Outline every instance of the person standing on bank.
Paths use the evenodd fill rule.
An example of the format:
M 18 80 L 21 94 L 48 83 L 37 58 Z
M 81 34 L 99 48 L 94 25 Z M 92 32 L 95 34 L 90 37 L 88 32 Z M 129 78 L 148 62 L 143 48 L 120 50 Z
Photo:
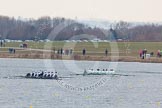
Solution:
M 105 56 L 109 55 L 108 54 L 108 50 L 106 48 L 105 52 Z
M 145 47 L 144 52 L 144 56 L 146 59 L 147 50 Z
M 53 51 L 54 55 L 56 50 L 54 46 Z
M 62 47 L 60 51 L 61 55 L 63 55 L 63 51 Z
M 58 49 L 57 54 L 60 54 L 60 49 Z
M 14 48 L 13 51 L 14 55 L 16 52 L 16 50 Z
M 87 54 L 86 53 L 86 49 L 84 48 L 82 52 L 83 55 Z
M 0 43 L 0 44 L 2 48 L 3 44 L 2 39 Z

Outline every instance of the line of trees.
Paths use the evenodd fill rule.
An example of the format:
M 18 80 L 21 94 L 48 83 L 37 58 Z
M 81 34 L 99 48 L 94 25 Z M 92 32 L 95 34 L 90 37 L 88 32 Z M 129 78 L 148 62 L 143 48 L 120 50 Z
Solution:
M 116 37 L 122 39 L 127 39 L 133 41 L 162 41 L 162 25 L 160 24 L 153 24 L 155 23 L 149 24 L 144 24 L 133 26 L 133 24 L 121 21 L 122 22 L 118 22 L 115 26 L 114 24 L 114 30 L 116 34 Z
M 0 16 L 0 38 L 6 39 L 19 40 L 41 40 L 48 39 L 50 33 L 50 36 L 55 35 L 52 31 L 57 30 L 60 25 L 61 27 L 59 28 L 63 28 L 62 30 L 58 32 L 56 38 L 55 36 L 55 40 L 67 40 L 74 36 L 75 35 L 87 34 L 87 36 L 92 35 L 96 36 L 97 38 L 104 39 L 112 39 L 112 35 L 114 39 L 126 39 L 132 41 L 162 41 L 162 25 L 154 24 L 147 24 L 132 26 L 132 23 L 125 22 L 121 21 L 117 23 L 112 24 L 112 28 L 108 30 L 106 30 L 101 28 L 93 27 L 95 28 L 90 27 L 87 25 L 82 24 L 70 19 L 60 18 L 52 18 L 48 16 L 42 17 L 36 20 L 37 19 L 31 19 L 25 20 L 17 19 L 5 16 Z

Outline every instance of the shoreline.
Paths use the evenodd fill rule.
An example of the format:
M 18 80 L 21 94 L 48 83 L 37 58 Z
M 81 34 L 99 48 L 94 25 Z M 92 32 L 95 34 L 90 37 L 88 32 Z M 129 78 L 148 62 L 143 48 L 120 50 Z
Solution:
M 44 59 L 59 60 L 71 60 L 84 61 L 82 60 L 87 61 L 101 61 L 116 62 L 134 62 L 149 63 L 162 63 L 162 58 L 152 57 L 148 59 L 142 59 L 138 57 L 130 56 L 118 56 L 120 57 L 116 56 L 101 56 L 85 55 L 87 56 L 80 55 L 66 56 L 66 55 L 50 54 L 9 54 L 3 53 L 5 54 L 0 54 L 0 58 L 12 58 L 27 59 Z

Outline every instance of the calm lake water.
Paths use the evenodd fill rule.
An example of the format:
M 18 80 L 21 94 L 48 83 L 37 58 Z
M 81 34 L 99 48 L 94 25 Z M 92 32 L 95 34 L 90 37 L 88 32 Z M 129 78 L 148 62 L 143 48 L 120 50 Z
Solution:
M 0 59 L 0 108 L 162 108 L 162 64 L 146 63 L 122 63 L 124 62 L 117 63 L 103 62 L 81 61 L 71 61 L 49 60 L 13 59 Z M 27 75 L 25 74 L 34 70 L 53 70 L 54 68 L 62 79 L 58 81 L 54 80 L 32 79 L 26 79 L 21 76 Z M 90 68 L 113 68 L 117 71 L 115 75 L 99 76 L 90 76 L 74 75 L 77 74 L 82 74 L 84 70 Z

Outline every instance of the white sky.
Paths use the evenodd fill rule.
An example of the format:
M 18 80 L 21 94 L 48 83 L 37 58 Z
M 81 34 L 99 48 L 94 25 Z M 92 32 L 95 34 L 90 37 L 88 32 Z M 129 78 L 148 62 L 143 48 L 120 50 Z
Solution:
M 162 8 L 162 0 L 0 0 L 0 15 L 14 16 L 16 17 L 20 16 L 26 18 L 37 18 L 41 16 L 61 17 L 72 18 L 74 19 L 76 17 L 79 19 L 102 19 L 113 20 L 138 21 L 151 22 L 162 21 L 162 12 L 161 14 Z

